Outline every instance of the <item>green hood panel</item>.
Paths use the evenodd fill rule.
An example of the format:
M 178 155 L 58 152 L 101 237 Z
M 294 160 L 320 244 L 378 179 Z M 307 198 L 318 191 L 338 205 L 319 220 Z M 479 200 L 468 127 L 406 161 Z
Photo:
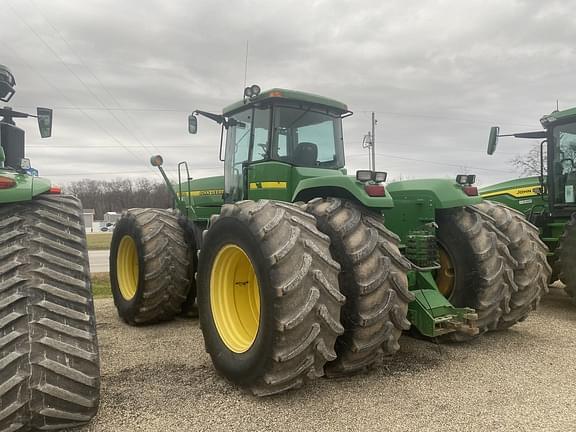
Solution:
M 479 197 L 472 197 L 465 194 L 460 185 L 449 179 L 419 179 L 417 180 L 411 180 L 394 182 L 387 185 L 387 190 L 392 196 L 393 200 L 404 199 L 412 200 L 417 199 L 436 209 L 453 208 L 476 204 L 483 200 Z
M 182 193 L 181 197 L 185 202 L 190 196 L 194 206 L 219 206 L 223 205 L 224 184 L 224 176 L 215 176 L 213 177 L 209 177 L 191 180 L 192 181 L 182 183 Z M 175 185 L 176 192 L 179 193 L 178 185 Z
M 540 188 L 539 177 L 530 177 L 512 180 L 485 187 L 480 189 L 480 193 L 483 198 L 488 198 L 494 196 L 507 194 L 517 198 L 537 195 L 535 188 Z
M 47 179 L 39 177 L 35 177 L 25 174 L 20 174 L 10 170 L 0 169 L 0 176 L 11 178 L 16 181 L 16 186 L 12 188 L 0 190 L 0 204 L 16 202 L 29 201 L 34 197 L 49 191 L 51 187 L 51 182 Z

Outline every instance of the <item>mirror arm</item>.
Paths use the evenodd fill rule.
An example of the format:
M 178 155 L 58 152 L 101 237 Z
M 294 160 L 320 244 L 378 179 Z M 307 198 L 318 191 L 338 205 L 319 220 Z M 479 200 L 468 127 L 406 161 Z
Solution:
M 223 124 L 226 128 L 228 127 L 228 123 L 223 115 L 217 114 L 212 113 L 199 110 L 195 110 L 192 114 L 194 115 L 198 115 L 198 114 L 210 119 L 218 123 L 219 124 Z

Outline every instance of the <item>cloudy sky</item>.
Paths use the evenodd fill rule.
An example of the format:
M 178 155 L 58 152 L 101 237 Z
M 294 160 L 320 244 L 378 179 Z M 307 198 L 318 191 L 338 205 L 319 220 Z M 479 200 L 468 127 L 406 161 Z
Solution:
M 187 134 L 186 116 L 195 108 L 216 111 L 242 96 L 247 40 L 249 47 L 247 82 L 259 84 L 263 89 L 274 87 L 292 88 L 324 95 L 346 102 L 355 114 L 344 121 L 347 165 L 351 170 L 367 167 L 367 153 L 362 147 L 362 137 L 370 127 L 370 111 L 377 112 L 377 169 L 388 171 L 391 178 L 451 177 L 460 172 L 476 173 L 484 185 L 516 176 L 509 162 L 514 155 L 527 152 L 533 142 L 503 138 L 496 156 L 488 157 L 485 151 L 490 125 L 500 125 L 504 133 L 539 129 L 539 117 L 553 110 L 558 98 L 561 109 L 576 105 L 573 82 L 575 68 L 576 17 L 571 1 L 438 0 L 434 1 L 387 0 L 230 1 L 68 0 L 0 0 L 0 63 L 8 65 L 17 77 L 17 94 L 10 104 L 25 111 L 41 105 L 55 109 L 53 137 L 42 141 L 32 119 L 18 123 L 28 130 L 27 154 L 41 174 L 63 184 L 86 177 L 157 176 L 147 163 L 151 154 L 162 153 L 166 167 L 174 172 L 179 160 L 188 160 L 193 178 L 222 173 L 222 166 L 218 161 L 219 127 L 201 119 L 197 136 Z

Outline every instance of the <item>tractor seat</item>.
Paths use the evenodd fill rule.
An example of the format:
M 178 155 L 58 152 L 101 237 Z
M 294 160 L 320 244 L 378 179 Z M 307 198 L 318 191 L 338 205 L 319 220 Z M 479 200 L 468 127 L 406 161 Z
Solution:
M 298 166 L 311 167 L 316 166 L 317 162 L 318 152 L 318 148 L 316 144 L 309 142 L 300 142 L 296 147 L 294 153 L 294 164 Z

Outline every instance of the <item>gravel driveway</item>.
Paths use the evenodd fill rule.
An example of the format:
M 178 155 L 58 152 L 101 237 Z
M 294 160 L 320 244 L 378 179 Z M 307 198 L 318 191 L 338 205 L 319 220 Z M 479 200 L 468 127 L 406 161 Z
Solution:
M 446 346 L 404 336 L 401 340 L 402 351 L 385 365 L 371 373 L 342 379 L 321 379 L 298 390 L 272 398 L 258 399 L 241 391 L 217 376 L 203 347 L 202 336 L 196 320 L 181 320 L 149 327 L 134 328 L 120 323 L 111 300 L 96 300 L 102 361 L 102 401 L 98 418 L 80 431 L 228 431 L 232 430 L 329 431 L 440 431 L 463 430 L 484 431 L 505 430 L 530 431 L 537 430 L 570 431 L 576 429 L 576 306 L 571 305 L 561 291 L 556 289 L 543 301 L 539 310 L 526 321 L 505 332 L 487 335 L 472 343 Z

